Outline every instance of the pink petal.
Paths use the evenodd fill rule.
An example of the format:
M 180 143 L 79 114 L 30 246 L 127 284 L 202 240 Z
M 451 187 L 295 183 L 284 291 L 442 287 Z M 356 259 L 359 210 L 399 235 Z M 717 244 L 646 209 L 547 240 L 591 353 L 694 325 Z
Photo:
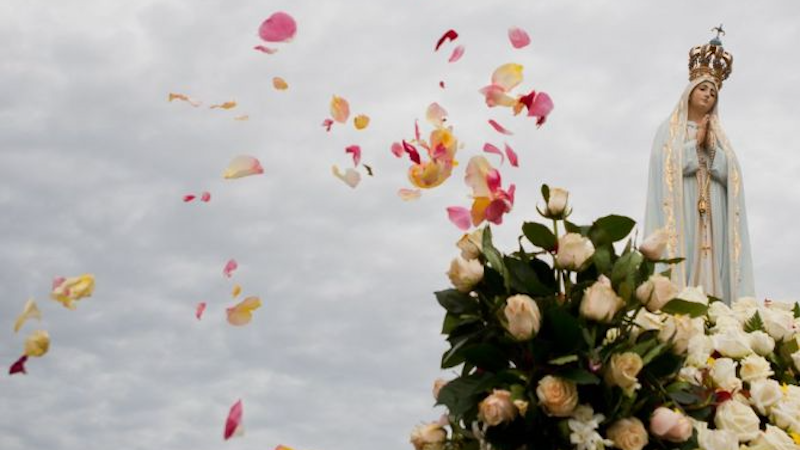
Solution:
M 448 217 L 451 222 L 457 226 L 460 230 L 466 230 L 470 228 L 471 224 L 471 216 L 470 212 L 467 208 L 455 206 L 452 206 L 447 208 Z
M 283 42 L 290 41 L 296 34 L 297 28 L 295 20 L 289 15 L 283 12 L 276 12 L 262 23 L 258 31 L 259 35 L 264 41 L 271 42 Z
M 9 375 L 13 375 L 19 373 L 27 374 L 25 366 L 26 360 L 27 362 L 28 356 L 24 355 L 17 360 L 17 361 L 12 364 L 9 371 Z
M 361 178 L 360 173 L 352 168 L 347 168 L 344 173 L 341 173 L 339 167 L 333 164 L 332 169 L 333 175 L 340 179 L 346 184 L 352 188 L 355 188 L 360 182 Z
M 231 407 L 226 421 L 224 433 L 224 439 L 227 440 L 231 438 L 237 431 L 241 426 L 242 419 L 243 413 L 243 409 L 242 400 L 240 399 Z
M 490 143 L 486 143 L 483 148 L 483 151 L 487 153 L 496 154 L 500 156 L 501 158 L 501 165 L 502 165 L 505 159 L 505 157 L 500 149 Z
M 457 61 L 463 56 L 465 49 L 463 45 L 458 45 L 453 51 L 449 59 L 448 58 L 448 62 L 452 63 Z
M 346 147 L 346 153 L 351 153 L 353 158 L 354 166 L 358 166 L 360 162 L 361 158 L 361 150 L 360 146 L 356 145 L 353 145 Z
M 197 304 L 195 313 L 197 320 L 200 320 L 205 310 L 207 305 L 206 302 L 201 302 Z
M 415 120 L 414 129 L 415 135 L 415 139 L 418 143 L 421 140 L 420 136 L 420 132 L 418 122 L 419 121 Z
M 429 122 L 435 126 L 442 126 L 446 120 L 447 112 L 442 106 L 435 102 L 428 106 L 426 113 L 426 118 Z M 415 132 L 418 133 L 418 125 Z M 419 137 L 416 139 L 419 140 Z
M 454 30 L 451 29 L 449 30 L 443 34 L 437 42 L 435 47 L 435 51 L 437 51 L 446 40 L 454 41 L 458 36 L 458 33 Z
M 222 176 L 226 179 L 234 179 L 252 175 L 264 174 L 264 171 L 259 161 L 254 157 L 246 155 L 240 155 L 231 160 L 231 161 Z
M 258 45 L 258 46 L 253 47 L 253 49 L 267 54 L 273 54 L 275 53 L 279 50 L 277 49 L 266 47 L 262 45 Z
M 502 215 L 510 211 L 509 207 L 505 201 L 501 199 L 496 199 L 491 202 L 485 211 L 485 216 L 487 221 L 494 223 L 498 225 L 502 224 Z
M 516 188 L 515 184 L 511 184 L 508 189 L 507 194 L 511 205 L 513 205 L 515 200 L 515 192 Z
M 493 119 L 490 119 L 488 122 L 494 129 L 500 133 L 507 135 L 513 135 L 513 133 L 505 128 Z
M 491 193 L 495 193 L 499 189 L 501 185 L 501 177 L 500 172 L 496 169 L 491 169 L 486 176 L 486 181 L 488 188 Z
M 421 163 L 421 159 L 417 150 L 414 146 L 410 144 L 403 140 L 402 143 L 404 149 L 409 155 L 409 157 L 414 163 L 419 164 Z
M 522 48 L 530 44 L 530 38 L 528 34 L 523 30 L 517 27 L 513 27 L 509 29 L 508 34 L 510 40 L 513 47 L 517 49 Z
M 197 196 L 190 194 L 188 194 L 184 196 L 183 199 L 184 202 L 189 202 L 195 199 L 196 197 Z
M 226 264 L 223 270 L 223 274 L 228 278 L 232 277 L 232 272 L 236 270 L 238 268 L 238 264 L 235 259 L 230 259 Z
M 403 147 L 400 143 L 394 142 L 396 143 L 392 143 L 391 150 L 391 151 L 397 158 L 401 158 L 403 155 L 404 151 Z
M 322 126 L 325 127 L 327 132 L 330 132 L 331 128 L 331 127 L 334 123 L 333 119 L 327 118 L 323 121 Z
M 447 148 L 441 143 L 439 143 L 433 152 L 432 157 L 433 160 L 438 161 L 446 162 L 449 157 Z
M 201 194 L 201 201 L 205 202 L 209 202 L 211 198 L 211 194 L 209 192 L 205 191 Z
M 507 144 L 505 144 L 505 152 L 509 160 L 510 164 L 514 167 L 518 167 L 518 157 L 515 151 Z
M 491 84 L 480 89 L 479 92 L 485 96 L 485 101 L 488 107 L 503 106 L 513 107 L 517 101 L 512 97 L 508 95 L 503 87 L 499 85 Z
M 540 126 L 544 124 L 548 116 L 554 108 L 554 104 L 548 94 L 541 92 L 535 95 L 535 91 L 524 97 L 525 101 L 524 102 L 528 108 L 528 117 L 537 117 L 537 126 Z
M 421 196 L 421 190 L 416 189 L 400 188 L 397 193 L 400 198 L 405 201 L 409 201 L 418 200 Z
M 52 283 L 52 289 L 50 290 L 56 290 L 62 284 L 66 281 L 66 278 L 64 277 L 55 277 Z

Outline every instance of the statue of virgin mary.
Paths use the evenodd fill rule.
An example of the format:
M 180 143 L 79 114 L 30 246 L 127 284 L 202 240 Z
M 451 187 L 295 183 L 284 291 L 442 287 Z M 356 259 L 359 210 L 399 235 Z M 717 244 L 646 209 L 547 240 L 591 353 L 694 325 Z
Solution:
M 722 30 L 719 26 L 716 37 L 705 45 L 690 49 L 690 81 L 669 118 L 659 127 L 651 151 L 645 225 L 645 234 L 649 235 L 659 229 L 665 229 L 669 238 L 663 259 L 685 258 L 671 267 L 671 280 L 680 286 L 701 286 L 706 294 L 722 299 L 728 304 L 741 297 L 755 296 L 750 245 L 741 168 L 719 119 L 719 90 L 732 71 L 732 56 L 723 49 L 719 36 Z

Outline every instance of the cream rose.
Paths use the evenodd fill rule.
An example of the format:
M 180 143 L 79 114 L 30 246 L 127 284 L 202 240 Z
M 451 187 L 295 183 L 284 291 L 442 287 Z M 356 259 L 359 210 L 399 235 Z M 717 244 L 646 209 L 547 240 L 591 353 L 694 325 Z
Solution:
M 800 403 L 794 402 L 787 399 L 781 399 L 770 407 L 770 417 L 772 422 L 779 427 L 789 431 L 800 432 L 800 407 Z
M 701 304 L 708 305 L 708 298 L 705 294 L 703 290 L 702 286 L 693 287 L 687 286 L 678 294 L 677 298 L 691 302 L 699 303 Z
M 709 305 L 708 314 L 709 318 L 712 323 L 716 323 L 720 317 L 734 317 L 733 312 L 729 306 L 722 302 L 714 302 Z
M 774 373 L 769 362 L 763 357 L 754 354 L 748 356 L 741 361 L 739 376 L 743 381 L 752 383 L 753 381 L 766 379 L 774 375 Z
M 669 237 L 669 233 L 666 227 L 655 230 L 649 235 L 639 247 L 639 251 L 649 260 L 660 260 L 667 245 Z
M 783 398 L 783 393 L 780 385 L 776 380 L 770 379 L 761 379 L 750 383 L 750 396 L 749 400 L 750 404 L 756 408 L 761 415 L 767 416 L 774 405 Z
M 619 386 L 628 396 L 632 395 L 634 391 L 641 387 L 637 377 L 643 366 L 643 362 L 641 358 L 637 353 L 631 352 L 626 352 L 612 355 L 604 376 L 606 383 L 611 386 Z
M 715 360 L 712 367 L 711 366 L 710 374 L 715 384 L 720 388 L 732 393 L 741 390 L 742 386 L 742 382 L 736 375 L 736 368 L 738 363 L 729 358 L 720 358 Z
M 799 447 L 788 434 L 779 428 L 768 424 L 764 432 L 760 432 L 757 438 L 749 445 L 749 450 L 797 450 Z
M 479 419 L 490 426 L 495 426 L 501 423 L 513 421 L 517 414 L 517 410 L 511 400 L 511 393 L 506 390 L 494 390 L 492 394 L 486 397 L 479 405 Z
M 733 432 L 726 430 L 713 430 L 706 428 L 708 426 L 698 429 L 698 442 L 701 450 L 739 450 L 739 443 L 737 437 Z
M 641 309 L 634 318 L 634 323 L 636 326 L 631 331 L 632 339 L 636 339 L 641 332 L 648 331 L 660 331 L 664 326 L 664 315 L 656 314 L 650 312 L 645 309 Z
M 521 341 L 527 340 L 539 332 L 541 324 L 541 313 L 535 301 L 530 296 L 519 294 L 508 298 L 504 309 L 504 313 L 507 320 L 506 327 L 508 331 L 516 340 Z
M 467 260 L 477 259 L 482 253 L 482 239 L 484 230 L 483 228 L 479 228 L 469 233 L 464 234 L 460 240 L 456 244 L 461 251 L 461 257 Z
M 694 336 L 689 340 L 687 348 L 688 354 L 686 363 L 697 368 L 705 368 L 708 364 L 709 359 L 714 350 L 713 339 L 709 336 L 699 334 Z
M 602 274 L 597 281 L 584 292 L 579 311 L 582 316 L 588 319 L 600 322 L 610 322 L 614 316 L 624 305 L 624 301 L 614 291 L 612 287 L 611 281 Z
M 654 312 L 660 311 L 669 301 L 677 297 L 679 290 L 678 286 L 672 282 L 669 278 L 659 274 L 654 274 L 649 277 L 647 281 L 639 286 L 636 290 L 636 297 L 649 311 Z
M 410 437 L 410 441 L 416 450 L 440 450 L 444 448 L 444 443 L 446 439 L 447 435 L 441 424 L 437 422 L 420 425 L 413 430 Z
M 560 268 L 570 270 L 577 271 L 583 266 L 585 262 L 591 258 L 595 250 L 592 242 L 588 239 L 577 233 L 567 233 L 559 238 L 558 243 L 558 249 L 555 260 L 555 264 Z
M 656 436 L 671 442 L 677 443 L 684 442 L 692 436 L 693 427 L 691 422 L 687 417 L 680 413 L 665 407 L 658 407 L 653 413 L 650 420 L 650 431 Z
M 712 337 L 714 344 L 714 349 L 724 356 L 736 359 L 740 359 L 752 353 L 752 350 L 749 346 L 749 340 L 747 335 L 740 331 L 728 329 L 721 333 L 716 334 Z
M 539 400 L 548 415 L 559 417 L 569 417 L 578 403 L 578 396 L 577 387 L 574 382 L 550 375 L 547 375 L 540 380 L 537 386 L 536 393 Z
M 728 430 L 734 433 L 740 442 L 747 442 L 753 440 L 759 435 L 760 429 L 760 419 L 750 406 L 735 400 L 730 400 L 722 403 L 717 409 L 714 419 L 714 423 L 718 429 Z
M 459 256 L 453 259 L 451 263 L 450 269 L 447 274 L 455 288 L 461 292 L 469 292 L 478 283 L 483 279 L 484 273 L 484 268 L 478 260 L 465 260 Z
M 762 356 L 768 355 L 774 351 L 775 345 L 775 340 L 770 335 L 763 331 L 757 330 L 748 334 L 749 344 L 754 352 Z
M 608 438 L 614 442 L 614 446 L 623 450 L 642 450 L 648 443 L 648 434 L 642 422 L 638 418 L 632 417 L 618 420 L 609 427 L 606 434 Z
M 794 335 L 796 330 L 794 328 L 794 318 L 791 312 L 778 309 L 761 309 L 760 313 L 766 332 L 777 341 L 790 340 Z
M 432 391 L 434 399 L 438 401 L 439 394 L 441 390 L 448 382 L 448 381 L 441 378 L 439 378 L 434 381 L 434 383 Z
M 565 190 L 560 188 L 549 188 L 549 198 L 547 202 L 545 216 L 549 218 L 560 218 L 567 214 L 568 214 L 567 206 L 569 193 Z
M 677 354 L 684 354 L 687 350 L 690 339 L 695 336 L 704 334 L 705 331 L 703 317 L 694 318 L 684 315 L 676 316 L 668 315 L 663 326 L 659 331 L 658 338 L 661 342 L 667 342 L 671 341 L 673 344 L 673 352 Z
M 796 352 L 794 352 L 791 356 L 795 367 L 799 372 L 800 370 L 800 350 Z

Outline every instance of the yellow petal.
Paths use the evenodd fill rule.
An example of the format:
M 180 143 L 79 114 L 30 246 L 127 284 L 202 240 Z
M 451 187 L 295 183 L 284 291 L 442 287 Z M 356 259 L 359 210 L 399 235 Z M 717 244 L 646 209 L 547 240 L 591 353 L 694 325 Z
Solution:
M 359 172 L 352 168 L 347 168 L 343 174 L 337 165 L 332 165 L 332 174 L 352 188 L 354 188 L 360 183 L 361 177 Z
M 19 330 L 27 319 L 34 318 L 41 320 L 41 313 L 38 307 L 33 299 L 30 299 L 25 303 L 23 311 L 17 318 L 14 325 L 14 333 L 18 332 Z
M 237 285 L 234 285 L 231 295 L 235 298 L 238 297 L 241 292 L 242 289 L 240 285 L 239 284 L 235 284 Z
M 340 123 L 345 123 L 349 116 L 350 112 L 349 107 L 349 103 L 343 98 L 334 95 L 331 101 L 330 106 L 330 110 L 332 118 L 336 121 Z
M 273 85 L 274 88 L 278 90 L 284 90 L 288 89 L 288 85 L 284 79 L 280 77 L 274 77 L 272 81 Z
M 507 91 L 511 90 L 519 84 L 520 84 L 523 79 L 522 70 L 523 72 L 523 66 L 515 63 L 508 63 L 497 68 L 492 75 L 492 84 L 500 86 Z
M 248 324 L 252 319 L 252 313 L 262 305 L 261 300 L 257 297 L 248 297 L 233 307 L 227 309 L 227 319 L 230 324 L 236 326 L 242 326 Z
M 370 121 L 369 117 L 365 115 L 359 115 L 354 118 L 354 125 L 357 130 L 361 130 L 367 127 Z
M 264 172 L 263 168 L 257 158 L 247 155 L 239 155 L 231 160 L 228 166 L 223 173 L 223 178 L 228 179 L 234 179 L 241 178 L 246 176 L 263 174 Z
M 34 331 L 26 340 L 24 347 L 24 355 L 31 357 L 40 357 L 47 353 L 50 343 L 50 338 L 48 332 L 41 330 Z
M 81 299 L 92 295 L 95 285 L 95 280 L 93 274 L 85 274 L 78 276 L 65 279 L 55 286 L 51 292 L 51 298 L 60 302 L 69 309 L 75 309 L 74 302 Z
M 210 106 L 210 109 L 214 109 L 218 108 L 227 110 L 230 109 L 235 108 L 238 104 L 234 101 L 229 101 L 221 104 L 217 104 L 213 105 Z

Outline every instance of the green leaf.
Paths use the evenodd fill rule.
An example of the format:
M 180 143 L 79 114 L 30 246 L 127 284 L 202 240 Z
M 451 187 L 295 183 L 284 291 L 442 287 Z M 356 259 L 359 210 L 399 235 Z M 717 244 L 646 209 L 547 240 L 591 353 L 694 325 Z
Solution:
M 506 272 L 505 267 L 502 262 L 502 255 L 494 246 L 492 242 L 492 235 L 490 227 L 486 226 L 484 230 L 482 242 L 482 249 L 483 253 L 486 258 L 489 265 L 506 279 Z
M 800 302 L 795 302 L 794 308 L 793 309 L 793 313 L 795 318 L 800 318 Z
M 669 347 L 669 342 L 665 343 L 662 343 L 649 350 L 642 358 L 643 366 L 648 364 L 662 353 Z
M 557 372 L 557 375 L 562 378 L 573 381 L 577 384 L 589 385 L 600 384 L 600 379 L 596 376 L 590 372 L 584 369 L 575 368 L 571 368 L 561 371 Z
M 577 233 L 586 236 L 589 231 L 590 227 L 588 226 L 580 226 L 573 223 L 569 221 L 565 220 L 564 223 L 566 231 L 570 233 Z
M 557 240 L 555 236 L 549 228 L 542 224 L 535 222 L 527 222 L 523 224 L 522 229 L 524 235 L 532 244 L 548 251 L 553 251 L 556 247 Z
M 441 368 L 444 369 L 457 366 L 465 361 L 463 350 L 475 334 L 469 334 L 450 339 L 451 347 L 448 351 L 443 354 L 441 362 Z
M 706 314 L 709 306 L 702 304 L 677 298 L 668 302 L 661 310 L 663 312 L 673 314 L 679 314 L 688 315 L 694 318 L 702 316 Z
M 482 369 L 494 372 L 508 367 L 508 359 L 504 352 L 499 348 L 493 345 L 486 343 L 483 343 L 470 346 L 464 349 L 463 353 L 465 360 Z
M 548 309 L 545 313 L 547 320 L 545 321 L 549 334 L 553 336 L 553 340 L 556 347 L 563 351 L 570 352 L 575 352 L 582 342 L 582 329 L 580 323 L 577 318 L 558 305 Z
M 448 406 L 449 413 L 459 419 L 466 413 L 476 405 L 483 392 L 477 388 L 491 375 L 485 373 L 456 378 L 449 382 L 440 390 L 437 403 Z
M 572 355 L 568 355 L 556 358 L 549 361 L 546 363 L 553 365 L 562 365 L 577 361 L 578 361 L 579 358 L 577 354 L 570 354 Z
M 549 187 L 547 184 L 543 184 L 541 187 L 541 192 L 546 204 L 549 200 L 550 191 L 549 193 Z
M 610 274 L 612 267 L 612 251 L 610 251 L 608 247 L 604 246 L 596 249 L 593 255 L 593 260 L 596 267 L 599 272 L 606 275 Z
M 455 289 L 449 289 L 447 290 L 435 292 L 438 303 L 449 312 L 457 315 L 476 312 L 480 309 L 477 300 Z
M 635 225 L 635 221 L 625 216 L 614 215 L 610 215 L 596 220 L 592 225 L 589 232 L 589 236 L 596 246 L 616 242 L 625 238 L 631 231 Z
M 756 331 L 765 331 L 764 324 L 762 320 L 758 311 L 756 311 L 751 318 L 746 321 L 744 325 L 744 332 L 750 333 Z
M 518 292 L 528 293 L 535 296 L 547 295 L 553 293 L 553 289 L 539 281 L 536 271 L 527 263 L 511 257 L 504 257 L 504 263 L 506 268 L 509 281 L 509 287 Z
M 643 255 L 637 252 L 631 252 L 619 258 L 614 265 L 611 277 L 612 284 L 616 286 L 624 280 L 628 280 L 632 283 L 639 268 L 643 261 Z

